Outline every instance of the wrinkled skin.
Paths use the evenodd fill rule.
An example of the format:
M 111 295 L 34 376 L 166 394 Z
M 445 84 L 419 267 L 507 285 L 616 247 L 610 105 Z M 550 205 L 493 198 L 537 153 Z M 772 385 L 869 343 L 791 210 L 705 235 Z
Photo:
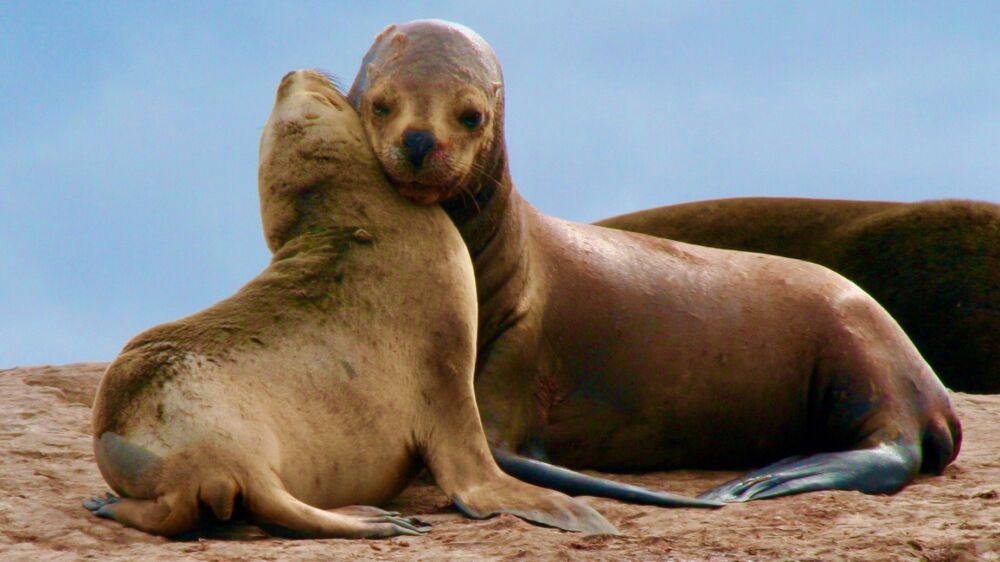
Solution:
M 509 174 L 503 134 L 503 99 L 498 95 L 482 125 L 491 129 L 489 140 L 444 146 L 451 161 L 474 163 L 443 178 L 416 168 L 397 176 L 397 164 L 381 155 L 383 167 L 401 192 L 423 203 L 440 202 L 458 227 L 474 260 L 480 313 L 475 389 L 488 437 L 494 446 L 567 466 L 626 471 L 686 467 L 735 468 L 773 464 L 706 493 L 713 500 L 742 501 L 821 489 L 844 489 L 887 494 L 902 488 L 920 469 L 939 473 L 959 453 L 960 425 L 943 386 L 895 322 L 875 301 L 847 280 L 820 266 L 783 258 L 705 248 L 588 225 L 573 224 L 540 214 L 516 192 Z M 473 85 L 487 98 L 503 80 L 495 56 L 484 41 L 466 28 L 439 21 L 418 21 L 386 29 L 370 50 L 348 98 L 359 110 L 373 145 L 408 150 L 404 140 L 383 131 L 406 131 L 410 115 L 431 115 L 431 134 L 450 140 L 451 132 L 432 128 L 462 110 L 449 105 L 456 92 Z M 374 99 L 388 89 L 413 108 L 375 116 Z M 421 181 L 421 196 L 413 196 L 408 185 Z

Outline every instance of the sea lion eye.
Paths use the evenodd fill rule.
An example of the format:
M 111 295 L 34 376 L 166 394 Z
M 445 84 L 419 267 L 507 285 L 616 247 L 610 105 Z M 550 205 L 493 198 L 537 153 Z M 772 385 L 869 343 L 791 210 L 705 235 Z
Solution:
M 482 115 L 479 111 L 473 110 L 467 110 L 460 115 L 458 119 L 460 123 L 469 129 L 472 130 L 476 129 L 482 122 Z
M 387 104 L 383 102 L 379 101 L 380 102 L 374 102 L 372 108 L 373 113 L 375 116 L 382 117 L 388 116 L 391 112 L 391 111 Z

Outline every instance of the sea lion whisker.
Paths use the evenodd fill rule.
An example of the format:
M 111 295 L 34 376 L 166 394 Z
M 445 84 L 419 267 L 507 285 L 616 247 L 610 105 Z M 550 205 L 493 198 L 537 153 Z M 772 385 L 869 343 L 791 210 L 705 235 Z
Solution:
M 317 68 L 313 68 L 312 71 L 323 78 L 342 95 L 345 92 L 343 82 L 338 76 L 331 72 Z
M 446 166 L 449 174 L 461 179 L 455 183 L 459 189 L 459 194 L 461 195 L 463 202 L 471 200 L 476 210 L 477 214 L 481 212 L 481 208 L 473 191 L 464 180 L 464 175 L 458 164 L 455 163 L 450 154 L 443 160 Z M 471 166 L 475 169 L 475 161 Z

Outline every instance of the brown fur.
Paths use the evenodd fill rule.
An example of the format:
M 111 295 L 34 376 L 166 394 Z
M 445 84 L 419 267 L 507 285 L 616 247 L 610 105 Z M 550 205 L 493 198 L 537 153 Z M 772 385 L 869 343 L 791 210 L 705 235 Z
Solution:
M 452 175 L 455 185 L 428 176 L 426 188 L 433 196 L 412 196 L 405 187 L 424 172 L 397 176 L 394 161 L 381 162 L 401 192 L 421 202 L 440 201 L 460 230 L 474 260 L 480 313 L 476 392 L 487 433 L 494 443 L 569 466 L 614 470 L 754 466 L 792 455 L 808 455 L 781 468 L 768 467 L 712 494 L 728 501 L 830 488 L 889 493 L 905 485 L 919 469 L 939 471 L 956 457 L 962 432 L 944 388 L 888 313 L 852 283 L 821 266 L 783 258 L 706 248 L 593 226 L 574 224 L 541 214 L 517 193 L 510 178 L 503 138 L 501 97 L 491 114 L 492 142 L 469 143 L 455 160 L 473 163 Z M 395 146 L 397 137 L 382 138 L 367 112 L 371 98 L 387 86 L 402 92 L 413 109 L 396 117 L 395 130 L 406 130 L 408 117 L 430 111 L 444 124 L 459 109 L 448 105 L 453 92 L 475 86 L 487 97 L 502 78 L 493 52 L 481 38 L 463 27 L 439 21 L 418 21 L 396 26 L 391 33 L 407 35 L 407 52 L 382 60 L 391 51 L 385 36 L 370 49 L 349 97 L 360 111 L 374 145 Z
M 779 255 L 819 263 L 851 279 L 883 305 L 900 324 L 946 385 L 961 392 L 1000 393 L 1000 205 L 984 202 L 950 200 L 904 203 L 778 198 L 741 198 L 672 205 L 614 217 L 594 223 L 602 226 L 720 248 Z
M 430 469 L 440 487 L 473 515 L 485 517 L 503 510 L 539 523 L 574 530 L 613 532 L 615 528 L 589 507 L 561 494 L 527 485 L 502 473 L 493 462 L 480 423 L 472 388 L 476 313 L 472 267 L 457 232 L 440 209 L 416 207 L 393 193 L 383 178 L 352 108 L 324 77 L 308 70 L 285 76 L 261 142 L 260 188 L 262 217 L 269 246 L 277 250 L 269 267 L 232 297 L 190 317 L 150 329 L 133 339 L 106 371 L 92 412 L 95 452 L 102 475 L 123 500 L 92 499 L 85 505 L 99 514 L 154 534 L 173 535 L 193 530 L 204 521 L 202 504 L 221 520 L 229 519 L 238 506 L 258 521 L 305 537 L 379 537 L 421 532 L 418 524 L 371 507 L 341 507 L 384 502 L 400 491 L 423 463 Z

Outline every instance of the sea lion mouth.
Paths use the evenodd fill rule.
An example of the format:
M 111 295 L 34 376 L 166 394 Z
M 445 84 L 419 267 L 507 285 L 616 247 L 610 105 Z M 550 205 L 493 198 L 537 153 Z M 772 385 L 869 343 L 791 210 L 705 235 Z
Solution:
M 459 172 L 447 158 L 439 156 L 430 159 L 422 166 L 416 168 L 404 159 L 402 150 L 398 147 L 378 153 L 386 176 L 394 188 L 404 196 L 418 203 L 426 205 L 439 203 L 452 197 L 467 176 L 467 171 Z
M 449 174 L 444 173 L 440 170 L 424 170 L 416 173 L 404 166 L 402 167 L 384 166 L 386 175 L 393 187 L 404 196 L 418 203 L 426 205 L 435 204 L 447 199 L 452 195 L 457 179 Z
M 391 183 L 404 197 L 421 204 L 427 205 L 434 204 L 446 199 L 448 190 L 439 186 L 425 184 L 418 182 L 403 182 L 392 180 Z

